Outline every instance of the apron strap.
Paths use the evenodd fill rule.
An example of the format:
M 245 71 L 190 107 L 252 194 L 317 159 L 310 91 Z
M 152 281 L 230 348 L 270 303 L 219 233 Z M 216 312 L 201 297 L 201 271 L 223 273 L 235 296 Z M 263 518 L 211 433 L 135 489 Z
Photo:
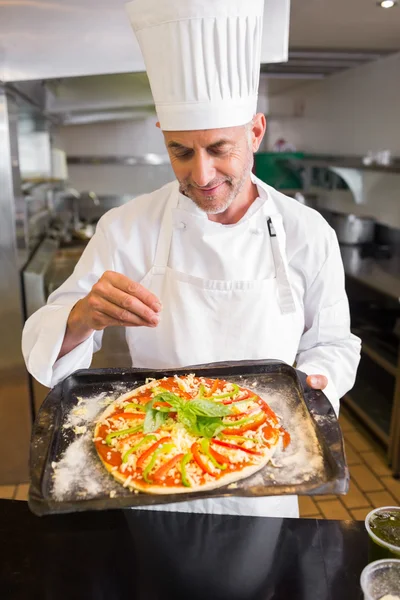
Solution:
M 286 255 L 284 246 L 285 236 L 281 215 L 280 214 L 267 217 L 267 222 L 270 238 L 273 257 L 275 265 L 279 301 L 280 309 L 282 314 L 290 314 L 296 312 L 296 307 L 291 287 L 288 276 L 288 267 L 286 259 Z
M 168 266 L 169 257 L 173 230 L 173 209 L 177 207 L 179 200 L 179 195 L 178 190 L 174 187 L 166 203 L 164 213 L 161 224 L 154 262 L 154 266 L 164 268 Z

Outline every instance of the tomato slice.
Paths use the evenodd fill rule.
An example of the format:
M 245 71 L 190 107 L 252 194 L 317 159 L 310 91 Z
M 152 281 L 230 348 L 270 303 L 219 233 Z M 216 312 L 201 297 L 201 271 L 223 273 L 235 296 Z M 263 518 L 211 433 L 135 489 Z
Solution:
M 199 449 L 199 444 L 196 442 L 192 445 L 191 450 L 194 459 L 200 468 L 205 472 L 209 474 L 214 476 L 215 475 L 207 463 L 204 462 L 200 454 Z
M 261 418 L 255 420 L 245 424 L 237 428 L 226 429 L 221 432 L 228 435 L 241 435 L 247 431 L 254 430 L 258 429 L 267 419 L 267 415 L 263 412 Z
M 211 441 L 215 444 L 228 448 L 237 450 L 241 450 L 249 454 L 254 455 L 262 456 L 262 453 L 259 452 L 251 449 L 244 448 L 238 445 L 230 443 L 231 442 L 226 442 L 219 440 L 213 438 Z
M 175 456 L 169 460 L 164 463 L 154 474 L 153 476 L 153 480 L 159 483 L 162 482 L 163 479 L 174 466 L 183 458 L 184 454 L 182 453 Z
M 167 441 L 168 441 L 172 440 L 171 439 L 170 435 L 160 439 L 155 442 L 142 454 L 141 455 L 137 461 L 136 465 L 137 469 L 142 469 L 146 460 L 151 456 L 158 447 L 158 446 Z

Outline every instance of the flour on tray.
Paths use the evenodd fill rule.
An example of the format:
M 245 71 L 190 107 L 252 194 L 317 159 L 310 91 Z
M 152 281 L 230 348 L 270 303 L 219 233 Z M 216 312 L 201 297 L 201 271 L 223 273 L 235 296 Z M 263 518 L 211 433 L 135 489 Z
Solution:
M 115 489 L 119 488 L 105 471 L 95 452 L 92 437 L 96 418 L 103 412 L 105 407 L 126 391 L 126 387 L 115 388 L 112 394 L 103 393 L 85 398 L 77 397 L 78 402 L 71 409 L 67 415 L 61 430 L 63 436 L 71 436 L 71 430 L 76 435 L 58 461 L 52 461 L 53 477 L 52 495 L 56 501 L 74 500 L 78 498 L 87 499 L 111 494 L 113 498 L 116 494 Z
M 251 477 L 251 485 L 266 485 L 267 477 L 272 485 L 295 485 L 306 483 L 315 478 L 323 477 L 323 459 L 319 443 L 309 415 L 302 406 L 293 386 L 283 386 L 276 390 L 272 389 L 266 382 L 259 380 L 257 384 L 257 392 L 271 407 L 280 419 L 280 424 L 291 434 L 291 442 L 285 450 L 281 448 L 274 454 L 274 458 L 266 468 Z M 237 382 L 244 387 L 253 387 L 252 378 L 238 378 Z

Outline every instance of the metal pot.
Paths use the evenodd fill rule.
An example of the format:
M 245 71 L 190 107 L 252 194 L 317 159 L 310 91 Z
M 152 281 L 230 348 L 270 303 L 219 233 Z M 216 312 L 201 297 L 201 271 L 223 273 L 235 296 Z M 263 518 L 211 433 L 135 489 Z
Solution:
M 375 227 L 375 219 L 368 217 L 363 217 L 350 214 L 338 213 L 332 212 L 327 215 L 326 216 L 329 223 L 332 226 L 336 233 L 340 244 L 354 245 L 368 243 L 374 241 Z

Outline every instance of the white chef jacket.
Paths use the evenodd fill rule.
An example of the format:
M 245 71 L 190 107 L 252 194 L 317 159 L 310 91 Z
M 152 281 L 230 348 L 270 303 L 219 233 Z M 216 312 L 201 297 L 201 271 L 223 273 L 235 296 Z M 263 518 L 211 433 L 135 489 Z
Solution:
M 106 270 L 121 272 L 133 280 L 146 283 L 159 254 L 159 233 L 165 229 L 166 215 L 172 214 L 170 248 L 166 253 L 168 272 L 177 273 L 180 279 L 196 286 L 198 281 L 212 282 L 211 288 L 225 281 L 248 282 L 261 285 L 275 274 L 276 258 L 267 245 L 260 225 L 269 208 L 282 226 L 282 234 L 279 238 L 284 260 L 278 271 L 283 274 L 298 316 L 295 321 L 296 351 L 288 356 L 279 344 L 283 341 L 276 335 L 276 353 L 271 346 L 271 355 L 258 358 L 275 358 L 290 362 L 296 359 L 297 367 L 308 374 L 322 374 L 327 376 L 329 383 L 325 391 L 337 414 L 339 409 L 339 400 L 353 385 L 360 354 L 360 340 L 351 334 L 348 303 L 344 288 L 344 274 L 336 235 L 319 213 L 284 195 L 252 176 L 259 189 L 259 196 L 238 224 L 227 226 L 212 222 L 192 201 L 179 193 L 177 181 L 154 192 L 137 198 L 105 214 L 98 224 L 95 235 L 86 248 L 71 277 L 49 297 L 48 303 L 27 320 L 23 334 L 23 352 L 28 370 L 42 384 L 51 387 L 79 368 L 89 368 L 94 352 L 101 347 L 102 332 L 96 332 L 69 353 L 57 361 L 70 311 L 76 302 L 87 294 Z M 141 361 L 140 352 L 141 344 L 135 343 L 135 335 L 148 341 L 148 328 L 127 328 L 127 340 L 135 366 L 174 367 L 180 364 L 151 364 Z M 254 234 L 251 244 L 243 234 L 244 230 Z M 194 360 L 188 355 L 186 365 L 209 361 Z M 182 235 L 187 225 L 193 229 L 193 235 Z M 165 348 L 163 355 L 168 356 L 169 349 Z M 231 326 L 243 327 L 243 322 Z M 249 359 L 257 356 L 249 352 Z M 228 506 L 231 499 L 224 499 Z M 221 356 L 221 360 L 232 358 Z

